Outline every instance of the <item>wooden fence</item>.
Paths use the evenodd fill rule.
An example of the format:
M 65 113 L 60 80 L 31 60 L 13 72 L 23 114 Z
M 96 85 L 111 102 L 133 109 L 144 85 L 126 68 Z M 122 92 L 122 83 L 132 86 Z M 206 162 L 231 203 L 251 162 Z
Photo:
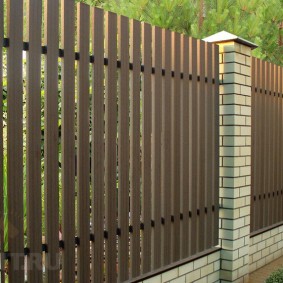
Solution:
M 218 46 L 195 39 L 81 4 L 75 6 L 72 0 L 62 0 L 60 12 L 58 0 L 48 0 L 44 2 L 44 21 L 42 14 L 42 0 L 30 0 L 24 14 L 22 0 L 7 0 L 7 31 L 3 31 L 3 0 L 0 0 L 0 42 L 4 44 L 0 51 L 0 66 L 1 106 L 7 100 L 7 108 L 1 107 L 0 122 L 4 125 L 0 140 L 0 195 L 0 227 L 8 228 L 8 236 L 0 229 L 1 256 L 2 260 L 1 283 L 7 275 L 11 283 L 24 282 L 26 272 L 28 282 L 58 282 L 61 275 L 63 282 L 123 282 L 189 257 L 218 244 L 218 108 Z M 8 211 L 4 211 L 2 194 L 6 189 L 8 197 Z M 7 158 L 7 170 L 3 172 L 7 179 L 7 187 L 3 186 L 2 172 Z M 7 72 L 1 69 L 7 58 Z M 6 266 L 8 275 L 3 274 Z M 24 53 L 27 60 L 23 64 Z
M 283 186 L 283 176 L 282 172 L 283 162 L 283 151 L 282 147 L 283 141 L 283 129 L 282 125 L 283 111 L 283 68 L 256 58 L 252 58 L 252 180 L 251 231 L 255 232 L 279 223 L 283 221 Z

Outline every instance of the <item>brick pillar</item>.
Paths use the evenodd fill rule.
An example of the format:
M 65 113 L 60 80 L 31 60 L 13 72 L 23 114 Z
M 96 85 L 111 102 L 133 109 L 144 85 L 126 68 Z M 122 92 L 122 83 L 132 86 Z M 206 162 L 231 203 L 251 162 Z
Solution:
M 220 52 L 219 58 L 220 82 L 220 194 L 220 221 L 219 226 L 220 244 L 222 248 L 221 255 L 221 270 L 220 274 L 221 282 L 247 282 L 249 271 L 249 256 L 250 222 L 251 170 L 251 49 L 257 46 L 249 42 L 226 32 L 221 32 L 203 40 L 218 43 Z

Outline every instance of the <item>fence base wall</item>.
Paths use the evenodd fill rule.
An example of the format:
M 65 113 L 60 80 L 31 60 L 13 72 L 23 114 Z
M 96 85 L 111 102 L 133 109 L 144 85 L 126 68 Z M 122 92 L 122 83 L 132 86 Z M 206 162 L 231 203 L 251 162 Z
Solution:
M 250 248 L 249 263 L 250 261 L 249 271 L 252 272 L 260 268 L 278 258 L 283 255 L 283 225 L 269 230 L 250 238 Z
M 168 271 L 140 282 L 145 283 L 163 283 L 167 282 L 174 283 L 189 283 L 194 282 L 198 283 L 203 282 L 208 282 L 210 283 L 219 282 L 220 270 L 220 251 L 216 251 L 216 252 L 197 259 L 197 260 L 188 263 L 183 265 L 181 265 Z

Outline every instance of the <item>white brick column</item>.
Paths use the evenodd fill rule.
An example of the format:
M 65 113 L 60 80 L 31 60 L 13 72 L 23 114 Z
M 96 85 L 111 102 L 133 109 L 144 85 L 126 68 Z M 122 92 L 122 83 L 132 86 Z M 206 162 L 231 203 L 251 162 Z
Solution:
M 222 32 L 205 39 L 207 41 L 218 43 L 220 52 L 219 58 L 220 82 L 220 213 L 220 244 L 222 248 L 221 255 L 221 269 L 220 274 L 221 282 L 248 282 L 249 269 L 250 216 L 251 174 L 251 49 L 257 46 L 249 42 L 226 32 Z

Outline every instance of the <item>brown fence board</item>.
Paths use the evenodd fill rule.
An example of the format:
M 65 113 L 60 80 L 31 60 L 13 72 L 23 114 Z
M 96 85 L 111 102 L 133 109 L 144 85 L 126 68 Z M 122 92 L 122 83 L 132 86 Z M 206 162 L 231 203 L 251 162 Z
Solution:
M 117 47 L 117 15 L 109 12 L 106 13 L 106 55 L 108 58 L 108 64 L 106 72 L 106 103 L 105 126 L 105 131 L 106 139 L 105 143 L 106 147 L 105 152 L 105 184 L 106 194 L 105 192 L 106 200 L 106 225 L 105 225 L 108 235 L 106 242 L 105 256 L 106 262 L 106 282 L 112 282 L 116 281 L 116 227 L 117 229 L 116 217 L 117 213 L 116 208 L 117 207 L 116 200 L 116 135 L 117 113 L 116 95 L 117 91 L 116 85 Z
M 279 181 L 280 187 L 279 185 L 278 192 L 278 204 L 279 202 L 278 217 L 279 221 L 283 219 L 283 193 L 282 188 L 283 178 L 283 174 L 281 173 L 281 169 L 283 162 L 283 150 L 281 145 L 279 148 L 279 158 L 281 166 L 278 168 L 280 171 L 279 177 L 280 175 Z M 283 77 L 283 72 L 282 68 L 280 68 L 279 73 L 279 90 L 280 96 L 279 94 L 280 99 L 279 112 L 279 118 L 281 122 L 283 118 L 283 82 L 282 75 Z M 283 128 L 281 125 L 279 128 L 279 144 L 282 145 L 283 141 Z
M 266 210 L 264 214 L 265 214 L 265 223 L 268 227 L 269 226 L 270 220 L 270 201 L 268 197 L 269 190 L 271 187 L 271 181 L 272 183 L 271 176 L 272 172 L 271 167 L 271 145 L 269 137 L 271 136 L 271 128 L 272 124 L 271 119 L 272 115 L 266 115 L 266 135 L 267 133 L 266 142 L 266 157 L 267 161 L 266 166 L 267 164 L 266 171 L 267 177 L 265 190 L 265 194 L 264 196 L 266 200 Z M 266 64 L 266 88 L 267 92 L 266 99 L 267 113 L 272 113 L 271 102 L 271 86 L 270 81 L 271 77 L 270 68 L 270 64 L 268 61 Z
M 211 44 L 205 42 L 205 55 L 204 59 L 206 63 L 205 66 L 205 77 L 207 77 L 207 84 L 205 84 L 205 140 L 205 149 L 206 147 L 205 156 L 205 193 L 206 197 L 205 210 L 205 219 L 204 223 L 205 229 L 205 248 L 209 248 L 212 244 L 212 236 L 211 238 L 213 227 L 211 222 L 210 224 L 210 219 L 213 219 L 212 209 L 213 189 L 212 190 L 213 184 L 212 180 L 214 180 L 213 171 L 211 169 L 214 165 L 213 153 L 214 149 L 212 141 L 214 132 L 213 134 L 214 119 L 213 110 L 211 105 L 214 105 L 213 100 L 213 94 L 212 73 L 213 72 L 212 65 L 212 51 Z
M 252 193 L 251 222 L 251 231 L 254 232 L 278 223 L 282 220 L 281 214 L 282 208 L 281 200 L 282 196 L 281 191 L 281 182 L 282 174 L 280 173 L 282 161 L 282 150 L 280 145 L 282 140 L 282 129 L 281 125 L 282 115 L 282 68 L 271 63 L 260 60 L 252 57 L 252 126 Z
M 8 109 L 7 118 L 7 135 L 8 141 L 14 141 L 7 143 L 7 170 L 8 210 L 8 241 L 9 251 L 12 256 L 9 266 L 9 282 L 13 283 L 24 282 L 24 271 L 18 267 L 23 265 L 23 257 L 13 258 L 20 254 L 22 255 L 24 246 L 23 215 L 23 127 L 22 123 L 23 111 L 23 94 L 22 71 L 22 55 L 23 21 L 23 3 L 18 1 L 10 0 L 8 3 L 8 35 L 10 39 L 10 45 L 7 54 L 7 105 Z M 14 172 L 17 172 L 17 177 L 14 176 Z
M 176 261 L 180 259 L 180 193 L 180 129 L 181 117 L 180 113 L 181 103 L 180 105 L 181 95 L 180 71 L 181 65 L 180 57 L 181 47 L 181 43 L 180 34 L 176 33 L 173 33 L 172 40 L 172 69 L 174 69 L 173 89 L 172 98 L 172 135 L 171 133 L 172 139 L 172 180 L 171 182 L 172 186 L 172 207 L 174 219 L 173 228 L 173 257 L 172 261 Z
M 140 252 L 139 248 L 140 244 L 140 178 L 141 174 L 140 153 L 140 60 L 141 52 L 140 48 L 141 42 L 141 26 L 139 22 L 135 20 L 131 20 L 130 29 L 131 40 L 130 47 L 130 59 L 133 64 L 133 68 L 130 79 L 130 93 L 131 97 L 130 104 L 130 199 L 130 224 L 132 227 L 133 231 L 130 236 L 130 247 L 131 277 L 137 277 L 140 273 Z
M 30 250 L 31 256 L 27 256 L 28 274 L 28 281 L 32 283 L 35 282 L 42 282 L 42 272 L 37 263 L 34 259 L 41 260 L 42 248 L 42 209 L 41 205 L 42 201 L 41 196 L 41 32 L 42 10 L 42 5 L 41 1 L 29 1 L 28 27 L 29 51 L 27 54 L 27 136 L 26 171 L 27 207 L 27 244 Z
M 103 281 L 104 275 L 104 237 L 103 233 L 104 229 L 104 147 L 104 69 L 104 14 L 103 10 L 95 8 L 93 10 L 93 18 L 92 25 L 93 29 L 92 40 L 92 48 L 95 59 L 95 64 L 93 64 L 93 76 L 95 79 L 92 83 L 93 92 L 92 103 L 92 148 L 91 152 L 92 156 L 91 158 L 92 164 L 92 232 L 94 233 L 95 239 L 94 243 L 92 243 L 91 266 L 91 282 L 99 283 Z
M 152 186 L 153 190 L 152 201 L 152 209 L 154 224 L 155 224 L 153 232 L 153 268 L 156 269 L 161 267 L 161 198 L 161 146 L 160 148 L 161 140 L 161 121 L 162 117 L 161 113 L 162 109 L 162 64 L 162 48 L 160 43 L 162 40 L 162 32 L 160 28 L 156 27 L 153 30 L 153 65 L 155 69 L 155 75 L 153 78 L 153 85 L 152 122 Z
M 77 14 L 78 18 L 78 46 L 80 54 L 80 58 L 78 68 L 78 166 L 77 170 L 78 174 L 78 236 L 80 240 L 80 243 L 78 247 L 78 282 L 88 282 L 90 278 L 90 266 L 89 264 L 90 254 L 89 235 L 90 229 L 89 225 L 90 221 L 89 205 L 90 207 L 90 186 L 89 182 L 90 178 L 90 168 L 89 155 L 90 151 L 89 138 L 89 41 L 90 11 L 89 6 L 81 3 L 78 6 Z
M 274 222 L 278 222 L 279 220 L 277 216 L 278 214 L 278 200 L 277 193 L 279 186 L 280 188 L 279 177 L 280 172 L 278 169 L 280 168 L 279 155 L 280 148 L 279 137 L 279 127 L 281 123 L 280 124 L 279 115 L 279 107 L 280 103 L 279 90 L 279 77 L 278 79 L 279 73 L 279 66 L 274 65 L 274 69 L 275 75 L 274 74 L 275 86 L 275 135 L 276 147 L 274 151 L 275 163 L 275 170 L 274 168 L 275 174 L 275 186 L 273 190 L 273 195 L 272 195 L 274 203 L 275 208 L 274 212 L 273 219 Z
M 190 66 L 190 72 L 192 76 L 192 86 L 190 98 L 190 134 L 190 169 L 189 173 L 190 177 L 190 205 L 191 227 L 191 231 L 197 231 L 197 184 L 198 162 L 198 158 L 197 154 L 198 150 L 198 144 L 197 140 L 198 130 L 197 120 L 198 110 L 196 106 L 197 104 L 197 50 L 197 40 L 190 38 L 190 45 L 189 47 L 191 63 Z M 191 237 L 190 248 L 190 255 L 197 253 L 197 233 L 192 233 Z
M 171 34 L 169 30 L 163 30 L 163 44 L 162 42 L 163 50 L 163 67 L 165 70 L 165 75 L 163 79 L 163 84 L 164 90 L 162 100 L 162 164 L 161 162 L 162 170 L 162 198 L 163 209 L 162 209 L 164 221 L 163 230 L 162 232 L 163 236 L 163 264 L 166 265 L 171 263 L 172 254 L 171 235 L 171 94 L 172 96 L 171 82 Z
M 275 119 L 276 119 L 275 129 L 277 145 L 275 152 L 275 156 L 276 160 L 275 168 L 276 172 L 275 171 L 276 182 L 276 186 L 274 190 L 274 198 L 276 209 L 276 211 L 274 217 L 275 222 L 279 221 L 278 215 L 279 205 L 277 193 L 279 189 L 280 185 L 280 157 L 280 146 L 281 148 L 280 141 L 280 132 L 279 128 L 281 125 L 279 116 L 280 114 L 280 103 L 279 82 L 279 73 L 280 67 L 276 65 L 275 70 L 275 82 L 276 108 L 276 115 Z
M 212 166 L 213 170 L 214 199 L 213 204 L 214 202 L 214 219 L 213 226 L 214 230 L 213 237 L 213 246 L 218 245 L 219 233 L 219 188 L 219 172 L 219 116 L 219 46 L 213 44 L 213 75 L 214 79 L 213 98 L 213 115 L 214 119 L 213 128 L 213 154 L 214 152 L 213 159 L 214 161 Z
M 141 264 L 142 273 L 148 273 L 151 269 L 151 196 L 151 101 L 152 97 L 151 92 L 151 73 L 152 69 L 151 64 L 151 45 L 152 41 L 151 26 L 143 22 L 142 27 L 142 60 L 144 67 L 142 82 L 142 213 L 141 218 L 144 225 L 142 232 L 142 266 Z
M 0 46 L 0 227 L 4 227 L 4 200 L 3 179 L 3 125 L 3 90 L 3 58 L 2 43 Z M 0 0 L 0 43 L 4 42 L 3 41 L 4 35 L 4 15 L 3 11 L 4 9 L 3 0 Z M 1 267 L 4 265 L 4 229 L 0 229 L 0 261 Z M 2 267 L 0 271 L 0 280 L 1 282 L 5 282 L 5 275 L 4 270 Z
M 281 100 L 280 107 L 280 120 L 282 120 L 283 116 L 283 80 L 282 78 L 283 74 L 283 70 L 281 67 L 280 70 L 280 78 L 281 76 L 280 85 L 280 96 Z M 281 193 L 281 197 L 279 202 L 280 204 L 279 211 L 279 216 L 282 221 L 283 217 L 283 191 L 282 187 L 283 179 L 283 174 L 280 174 L 281 178 L 280 179 L 280 184 L 281 184 L 279 193 Z M 280 131 L 280 144 L 282 144 L 283 140 L 283 127 L 281 124 Z M 282 165 L 283 163 L 283 150 L 281 145 L 280 147 L 280 159 Z
M 28 272 L 28 280 L 32 282 L 50 282 L 89 282 L 124 282 L 210 248 L 217 244 L 218 236 L 218 94 L 218 47 L 195 39 L 94 8 L 90 19 L 90 7 L 65 0 L 59 5 L 59 0 L 28 1 L 28 27 L 23 26 L 23 3 L 8 0 L 8 13 L 9 37 L 3 41 L 8 51 L 8 165 L 9 224 L 9 252 L 28 253 L 28 264 L 31 268 Z M 274 139 L 280 135 L 276 130 L 277 117 L 281 109 L 265 97 L 268 108 L 274 112 L 273 116 L 264 120 Z M 9 266 L 9 282 L 24 282 L 24 271 L 16 269 L 13 257 Z M 27 111 L 24 102 L 22 56 L 23 49 L 27 54 Z M 27 172 L 27 216 L 24 215 L 23 180 L 25 165 Z M 23 122 L 27 116 L 27 159 L 24 165 L 23 153 L 25 149 Z M 45 275 L 33 260 L 34 253 L 42 257 L 42 247 Z M 3 132 L 0 132 L 0 174 L 3 160 Z M 24 251 L 24 221 L 27 221 L 27 246 Z M 41 58 L 45 60 L 44 81 L 42 81 Z M 23 32 L 28 31 L 28 42 L 23 42 Z M 13 226 L 19 229 L 19 234 L 13 238 Z M 270 176 L 265 172 L 264 182 L 270 182 Z M 3 38 L 3 26 L 0 26 L 0 42 Z M 3 234 L 0 234 L 1 250 L 3 250 Z M 44 40 L 42 41 L 41 26 L 44 26 Z M 270 198 L 273 207 L 277 205 L 274 198 Z M 274 177 L 278 179 L 277 172 L 271 170 Z M 4 61 L 1 47 L 0 62 Z M 0 75 L 2 85 L 3 75 L 1 66 Z M 44 180 L 44 193 L 40 190 Z M 0 183 L 0 195 L 4 194 Z M 41 175 L 43 166 L 44 171 L 43 181 Z M 3 217 L 3 202 L 0 211 Z M 1 9 L 0 18 L 2 22 L 3 13 Z M 273 193 L 272 188 L 267 193 Z
M 59 7 L 58 0 L 52 1 L 50 0 L 45 2 L 45 37 L 44 42 L 48 47 L 48 53 L 45 57 L 45 80 L 44 85 L 45 89 L 44 118 L 44 125 L 45 129 L 44 134 L 44 184 L 45 224 L 45 240 L 48 247 L 48 252 L 45 253 L 46 275 L 46 282 L 57 282 L 59 279 L 59 250 L 58 243 L 59 239 L 58 235 L 59 221 L 59 202 L 58 179 L 58 44 L 59 40 L 58 31 L 59 22 L 58 24 Z
M 187 36 L 181 35 L 181 70 L 183 74 L 182 86 L 181 93 L 181 131 L 181 142 L 180 146 L 181 154 L 181 164 L 180 168 L 181 174 L 180 178 L 181 200 L 181 211 L 182 215 L 181 228 L 181 258 L 186 258 L 189 253 L 189 204 L 189 163 L 190 153 L 188 149 L 189 145 L 189 128 L 190 124 L 189 113 L 189 97 L 190 93 L 189 66 L 189 62 L 191 58 L 189 58 L 189 39 Z
M 258 62 L 256 58 L 252 58 L 252 66 L 251 64 L 252 72 L 252 102 L 251 100 L 252 106 L 251 110 L 252 112 L 252 125 L 255 125 L 255 127 L 252 127 L 252 155 L 253 157 L 255 153 L 256 159 L 251 159 L 251 170 L 252 168 L 251 174 L 252 178 L 251 182 L 252 192 L 252 196 L 251 203 L 253 204 L 252 208 L 251 213 L 257 213 L 258 206 L 259 202 L 258 195 L 259 187 L 258 180 L 253 177 L 256 175 L 259 168 L 257 164 L 258 160 L 260 159 L 260 155 L 257 154 L 258 148 L 258 143 L 257 145 L 254 141 L 254 137 L 255 138 L 257 139 L 259 135 L 259 131 L 256 126 L 259 121 L 259 117 L 257 117 L 256 107 L 259 103 L 259 99 L 258 90 L 255 86 L 255 82 L 257 81 L 259 74 L 259 67 Z M 257 227 L 257 222 L 259 222 L 255 219 L 251 219 L 251 223 L 253 228 Z
M 283 117 L 283 76 L 283 71 L 281 67 L 280 78 L 281 99 L 281 120 Z M 280 174 L 281 178 L 280 185 L 281 183 L 281 191 L 280 212 L 279 216 L 282 221 L 283 217 L 283 191 L 282 187 L 283 179 L 283 174 Z M 281 139 L 280 144 L 282 144 L 283 142 L 283 128 L 281 125 L 280 129 L 281 133 Z M 282 147 L 280 147 L 281 149 L 281 156 L 280 154 L 281 160 L 281 166 L 283 163 L 283 151 Z
M 74 39 L 74 22 L 75 18 L 74 3 L 72 0 L 64 0 L 61 7 L 62 35 L 62 46 L 64 49 L 64 57 L 62 60 L 62 203 L 62 238 L 64 241 L 64 249 L 62 255 L 62 281 L 66 283 L 71 283 L 75 282 L 75 249 L 74 245 L 75 231 L 75 76 Z
M 256 225 L 257 229 L 261 225 L 262 221 L 262 215 L 263 211 L 260 207 L 262 203 L 262 199 L 258 196 L 262 194 L 263 186 L 263 178 L 261 165 L 256 167 L 256 175 L 254 176 L 259 176 L 258 179 L 255 177 L 258 181 L 256 189 L 257 195 L 257 202 L 256 213 L 257 211 L 259 217 L 256 218 Z M 256 137 L 258 142 L 258 146 L 256 148 L 256 153 L 258 157 L 257 163 L 258 166 L 263 161 L 263 153 L 260 149 L 261 145 L 262 146 L 263 142 L 262 135 L 263 129 L 262 127 L 257 129 L 258 132 Z M 258 94 L 256 107 L 259 107 L 259 109 L 262 113 L 262 103 L 264 96 L 264 94 L 260 92 L 261 84 L 259 84 L 258 85 L 257 94 Z M 261 64 L 259 60 L 257 60 L 256 81 L 259 83 L 261 79 Z M 259 116 L 257 120 L 257 125 L 262 122 L 262 116 Z M 261 114 L 264 115 L 264 113 Z
M 269 212 L 269 224 L 270 226 L 273 221 L 273 211 L 274 205 L 273 201 L 272 192 L 274 188 L 275 183 L 274 174 L 275 170 L 274 163 L 275 162 L 274 157 L 274 151 L 276 142 L 274 134 L 275 134 L 274 127 L 275 113 L 275 109 L 274 82 L 274 71 L 273 64 L 270 64 L 269 72 L 270 74 L 270 109 L 271 113 L 270 118 L 270 135 L 271 139 L 269 141 L 269 145 L 270 165 L 270 184 L 268 188 Z
M 198 83 L 198 116 L 197 120 L 198 130 L 198 171 L 197 182 L 198 214 L 198 227 L 199 231 L 204 231 L 205 227 L 204 215 L 205 195 L 205 156 L 204 152 L 205 146 L 205 113 L 203 113 L 203 108 L 205 104 L 205 79 L 204 74 L 205 60 L 205 46 L 203 41 L 197 40 L 198 55 L 197 68 L 200 79 Z M 200 233 L 198 236 L 198 251 L 204 250 L 205 237 L 205 233 Z
M 278 132 L 278 112 L 279 108 L 278 87 L 278 74 L 277 72 L 278 70 L 276 65 L 273 65 L 273 72 L 274 80 L 273 78 L 274 105 L 274 125 L 273 134 L 275 142 L 275 145 L 273 150 L 274 168 L 273 176 L 274 180 L 274 186 L 272 190 L 271 196 L 273 204 L 272 207 L 273 207 L 272 212 L 272 222 L 275 223 L 277 222 L 277 203 L 276 192 L 278 187 L 278 183 L 277 172 L 279 164 L 278 163 L 279 142 L 278 137 L 279 137 Z
M 266 113 L 266 103 L 265 84 L 265 63 L 261 61 L 261 71 L 262 91 L 263 89 L 262 96 L 262 110 L 261 112 L 263 113 L 262 118 L 262 125 L 264 125 L 261 132 L 263 144 L 265 150 L 263 151 L 262 161 L 261 161 L 264 166 L 262 166 L 261 171 L 263 177 L 262 180 L 261 193 L 261 197 L 262 201 L 261 202 L 262 206 L 261 215 L 261 225 L 266 225 L 264 217 L 265 217 L 264 211 L 266 211 L 266 205 L 264 201 L 263 196 L 265 192 L 266 180 L 266 149 L 265 149 L 266 141 L 265 137 L 266 123 L 265 119 Z
M 118 107 L 119 111 L 118 118 L 119 122 L 118 137 L 118 148 L 119 180 L 118 190 L 119 204 L 119 208 L 118 213 L 119 217 L 118 222 L 118 226 L 121 230 L 121 235 L 119 238 L 119 243 L 118 256 L 119 268 L 118 281 L 123 282 L 129 278 L 129 246 L 128 242 L 129 236 L 129 172 L 129 21 L 126 17 L 120 16 L 118 25 L 119 51 L 119 59 L 122 63 L 119 75 L 119 92 L 118 97 L 119 105 Z
M 189 39 L 187 36 L 181 35 L 181 71 L 183 74 L 183 79 L 181 82 L 181 86 L 180 109 L 181 115 L 180 126 L 181 124 L 180 133 L 180 191 L 181 196 L 180 207 L 180 215 L 182 220 L 180 229 L 181 229 L 180 247 L 181 251 L 180 254 L 180 258 L 185 258 L 188 256 L 189 248 L 189 217 L 188 213 L 189 193 L 189 152 L 188 148 L 189 144 L 189 59 Z

